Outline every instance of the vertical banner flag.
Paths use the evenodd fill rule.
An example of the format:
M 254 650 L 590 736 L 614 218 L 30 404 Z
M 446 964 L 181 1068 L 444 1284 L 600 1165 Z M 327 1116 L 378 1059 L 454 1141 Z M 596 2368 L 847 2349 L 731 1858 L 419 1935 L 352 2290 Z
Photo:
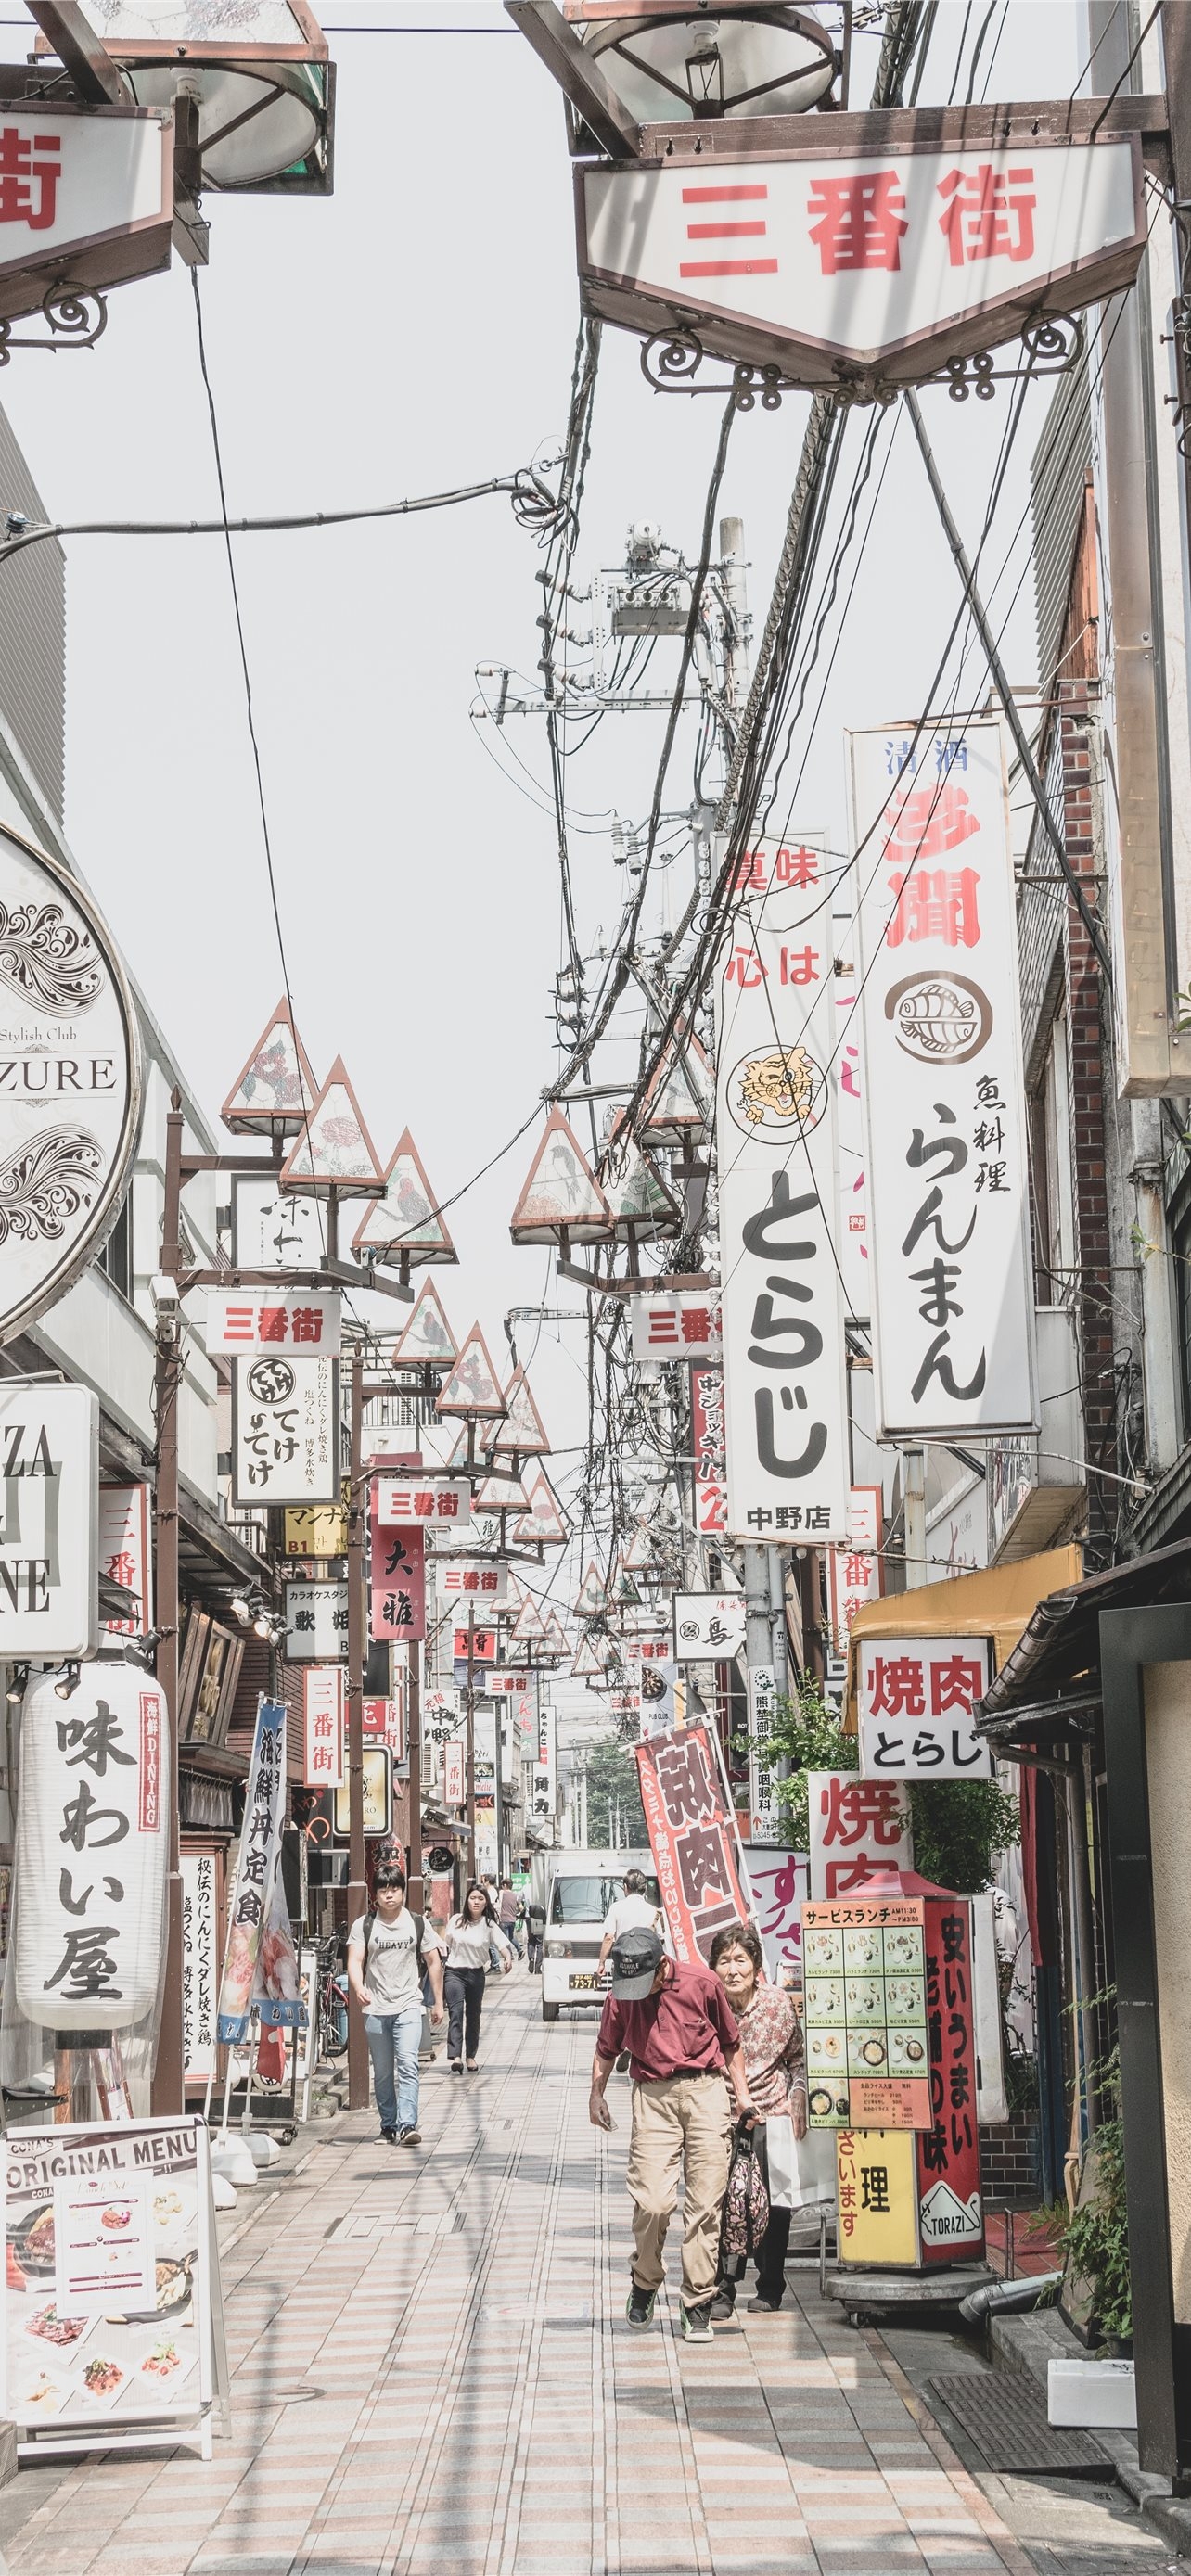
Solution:
M 284 1899 L 281 1871 L 281 1827 L 284 1801 L 286 1712 L 283 1704 L 263 1698 L 259 1700 L 236 1878 L 233 1892 L 218 2009 L 218 2038 L 221 2043 L 240 2044 L 247 2037 L 253 2008 L 264 2023 L 298 2024 L 302 2018 L 297 1957 Z
M 843 1291 L 834 1238 L 837 1221 L 836 1118 L 831 1070 L 836 1046 L 831 890 L 825 857 L 817 848 L 766 841 L 740 859 L 732 928 L 716 968 L 717 1121 L 729 1535 L 741 1540 L 828 1541 L 845 1537 L 848 1470 Z
M 704 1725 L 644 1739 L 634 1747 L 650 1844 L 675 1957 L 682 1962 L 707 1965 L 711 1940 L 720 1927 L 751 1918 L 737 1869 L 735 1827 L 727 1807 L 720 1771 Z
M 847 1543 L 828 1552 L 827 1562 L 830 1630 L 835 1654 L 846 1657 L 855 1613 L 868 1601 L 882 1596 L 884 1589 L 884 1566 L 881 1551 L 883 1495 L 881 1486 L 854 1486 L 850 1489 Z
M 884 730 L 851 735 L 852 817 L 857 860 L 869 1150 L 870 1256 L 879 1437 L 914 1442 L 1037 1428 L 1033 1304 L 1024 1141 L 1019 973 L 1008 793 L 1000 725 L 994 720 L 903 738 Z

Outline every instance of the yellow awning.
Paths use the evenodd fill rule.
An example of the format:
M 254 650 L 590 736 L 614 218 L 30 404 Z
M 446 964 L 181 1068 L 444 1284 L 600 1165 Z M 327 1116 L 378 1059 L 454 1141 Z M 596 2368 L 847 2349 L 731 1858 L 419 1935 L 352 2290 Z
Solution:
M 844 1721 L 845 1732 L 857 1732 L 856 1647 L 860 1641 L 956 1635 L 992 1637 L 996 1670 L 1015 1647 L 1040 1600 L 1083 1579 L 1082 1549 L 1074 1545 L 870 1601 L 858 1610 L 851 1628 Z

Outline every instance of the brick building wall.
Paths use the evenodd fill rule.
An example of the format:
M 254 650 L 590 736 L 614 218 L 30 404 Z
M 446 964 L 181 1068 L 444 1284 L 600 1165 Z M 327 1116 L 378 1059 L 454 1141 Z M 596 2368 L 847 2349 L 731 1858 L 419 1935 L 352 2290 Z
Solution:
M 981 2190 L 985 2199 L 1037 2204 L 1040 2191 L 1040 2163 L 1038 2121 L 1036 2112 L 1020 2112 L 1010 2122 L 994 2127 L 981 2127 L 980 2135 Z

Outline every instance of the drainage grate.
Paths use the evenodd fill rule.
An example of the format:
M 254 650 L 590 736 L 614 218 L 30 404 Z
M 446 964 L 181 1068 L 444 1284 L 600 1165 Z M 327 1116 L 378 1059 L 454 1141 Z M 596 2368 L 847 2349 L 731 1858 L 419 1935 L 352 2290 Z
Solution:
M 934 2378 L 928 2382 L 929 2393 L 954 2417 L 977 2448 L 988 2469 L 1000 2473 L 1065 2474 L 1111 2470 L 1107 2455 L 1089 2434 L 1073 2428 L 1049 2426 L 1044 2393 L 1023 2371 L 979 2371 Z

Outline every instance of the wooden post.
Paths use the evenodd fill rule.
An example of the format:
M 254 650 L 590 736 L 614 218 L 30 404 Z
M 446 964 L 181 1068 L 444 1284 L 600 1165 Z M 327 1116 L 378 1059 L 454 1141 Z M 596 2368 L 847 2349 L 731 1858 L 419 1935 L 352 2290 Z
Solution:
M 423 1870 L 421 1804 L 421 1693 L 423 1648 L 420 1643 L 412 1643 L 407 1650 L 407 1750 L 409 1774 L 409 1853 L 407 1901 L 414 1911 L 423 1911 Z
M 367 1910 L 367 1896 L 363 1796 L 363 1681 L 367 1647 L 365 1608 L 366 1497 L 362 1472 L 363 1350 L 353 1352 L 351 1370 L 348 1544 L 348 1591 L 347 1751 L 349 1794 L 349 1880 L 347 1913 L 349 1926 Z M 353 2000 L 349 2006 L 348 2105 L 350 2110 L 366 2109 L 369 2098 L 369 2055 L 361 2012 Z
M 185 2108 L 182 1902 L 180 1859 L 180 1766 L 178 1694 L 179 1568 L 178 1399 L 182 1370 L 182 1320 L 180 1311 L 157 1318 L 155 1377 L 157 1466 L 153 1508 L 156 1570 L 156 1617 L 162 1633 L 155 1657 L 156 1675 L 167 1704 L 169 1733 L 169 1870 L 167 1886 L 166 1962 L 160 2026 L 150 2100 L 155 2116 L 179 2113 Z M 161 1272 L 177 1281 L 182 1269 L 180 1214 L 183 1121 L 180 1091 L 174 1089 L 167 1118 L 161 1256 Z

